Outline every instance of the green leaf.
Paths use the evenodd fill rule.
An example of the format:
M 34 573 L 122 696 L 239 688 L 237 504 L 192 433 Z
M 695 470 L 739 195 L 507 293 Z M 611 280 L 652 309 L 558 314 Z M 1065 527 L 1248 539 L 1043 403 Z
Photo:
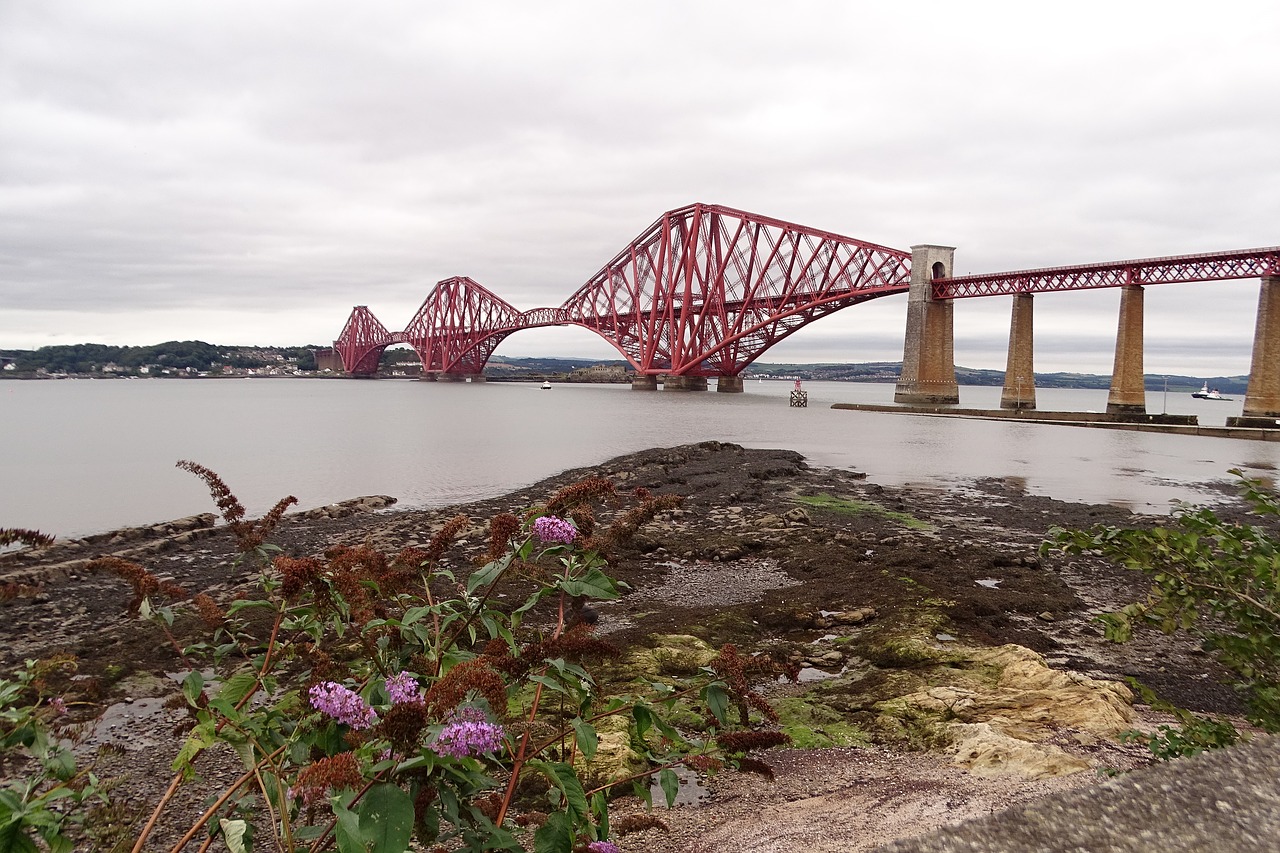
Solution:
M 660 771 L 658 781 L 660 786 L 664 793 L 666 799 L 667 807 L 672 808 L 679 790 L 680 783 L 678 777 L 674 771 L 668 768 Z
M 367 853 L 368 849 L 361 831 L 359 816 L 345 805 L 343 800 L 350 800 L 352 796 L 350 792 L 344 792 L 344 795 L 331 796 L 330 801 L 337 820 L 334 833 L 340 853 Z
M 229 703 L 234 706 L 239 703 L 252 693 L 257 688 L 257 675 L 255 671 L 246 669 L 237 672 L 224 683 L 218 692 L 217 698 Z
M 406 791 L 393 784 L 384 783 L 371 787 L 357 806 L 360 830 L 365 841 L 372 843 L 372 853 L 404 853 L 410 841 L 414 820 L 414 809 L 412 800 Z
M 561 581 L 558 586 L 567 594 L 574 596 L 583 596 L 594 599 L 605 600 L 615 599 L 620 596 L 615 582 L 601 570 L 593 567 L 580 577 Z
M 585 820 L 588 810 L 588 805 L 584 789 L 572 766 L 565 763 L 538 761 L 529 761 L 528 766 L 546 775 L 560 790 L 564 795 L 569 814 L 576 820 Z
M 226 845 L 230 853 L 249 853 L 245 843 L 245 836 L 248 826 L 246 820 L 229 820 L 225 818 L 220 818 L 219 823 L 222 830 Z
M 511 555 L 509 554 L 500 559 L 489 563 L 471 575 L 467 581 L 467 591 L 470 595 L 480 588 L 488 586 L 495 582 L 502 573 L 509 567 L 511 560 Z
M 537 830 L 534 837 L 535 853 L 571 853 L 573 841 L 572 829 L 569 817 L 564 812 L 554 812 L 548 818 L 545 824 Z
M 702 697 L 720 725 L 725 725 L 730 705 L 730 699 L 722 684 L 714 682 L 705 687 L 702 692 Z
M 578 746 L 584 760 L 589 761 L 594 757 L 598 748 L 598 737 L 595 728 L 579 717 L 573 719 L 571 723 L 576 734 Z
M 182 680 L 182 691 L 189 704 L 194 707 L 199 707 L 199 697 L 202 695 L 205 683 L 202 673 L 198 671 L 193 670 Z

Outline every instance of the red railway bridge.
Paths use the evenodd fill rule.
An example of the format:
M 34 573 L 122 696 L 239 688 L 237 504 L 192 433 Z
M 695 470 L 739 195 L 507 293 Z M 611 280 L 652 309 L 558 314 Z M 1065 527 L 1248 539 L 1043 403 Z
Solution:
M 1107 411 L 1117 415 L 1145 413 L 1142 360 L 1142 295 L 1147 285 L 1259 278 L 1261 287 L 1250 379 L 1244 409 L 1245 417 L 1280 418 L 1280 247 L 1274 247 L 955 277 L 953 247 L 922 245 L 904 251 L 726 207 L 699 203 L 664 213 L 560 306 L 521 311 L 469 277 L 454 277 L 437 283 L 403 331 L 391 332 L 364 306 L 356 306 L 334 345 L 349 376 L 373 376 L 385 347 L 408 343 L 421 359 L 424 379 L 481 379 L 488 359 L 503 340 L 520 329 L 571 324 L 591 330 L 612 344 L 635 370 L 632 388 L 679 390 L 705 390 L 714 375 L 718 391 L 743 391 L 741 372 L 773 345 L 829 313 L 869 300 L 907 292 L 908 312 L 902 372 L 894 399 L 907 404 L 958 404 L 953 347 L 953 304 L 957 298 L 1013 296 L 1009 353 L 1002 407 L 1014 409 L 1034 408 L 1032 311 L 1034 293 L 1117 287 L 1122 289 L 1114 373 Z

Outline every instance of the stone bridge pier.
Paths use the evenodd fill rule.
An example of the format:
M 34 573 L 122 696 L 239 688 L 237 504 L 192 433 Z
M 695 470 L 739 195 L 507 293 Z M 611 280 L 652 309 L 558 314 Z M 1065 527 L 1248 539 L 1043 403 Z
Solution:
M 954 365 L 953 300 L 938 300 L 933 297 L 933 280 L 952 276 L 954 247 L 919 245 L 912 247 L 911 275 L 902 371 L 895 390 L 895 402 L 920 405 L 959 404 L 959 397 Z
M 1262 278 L 1257 312 L 1250 373 L 1242 414 L 1243 418 L 1258 418 L 1273 419 L 1280 418 L 1280 274 Z

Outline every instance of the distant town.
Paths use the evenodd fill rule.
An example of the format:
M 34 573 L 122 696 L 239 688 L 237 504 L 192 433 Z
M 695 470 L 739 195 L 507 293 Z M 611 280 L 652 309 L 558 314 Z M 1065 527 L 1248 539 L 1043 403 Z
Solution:
M 171 341 L 150 346 L 122 347 L 94 344 L 48 346 L 33 350 L 0 350 L 0 379 L 128 378 L 342 377 L 341 363 L 331 348 L 319 345 L 298 347 L 246 347 L 220 346 L 199 341 Z M 494 357 L 486 364 L 485 375 L 489 381 L 572 382 L 629 383 L 632 369 L 625 360 L 600 360 L 565 357 Z M 829 363 L 756 363 L 743 372 L 743 379 L 804 380 L 860 382 L 897 382 L 901 367 L 901 362 Z M 1246 393 L 1248 376 L 1145 375 L 1148 390 L 1194 391 L 1206 383 L 1224 393 Z M 406 348 L 388 348 L 382 355 L 377 375 L 388 378 L 416 378 L 422 371 L 416 353 Z M 1036 387 L 1107 389 L 1111 376 L 1074 373 L 1036 373 Z M 1000 386 L 1004 380 L 1004 371 L 956 366 L 957 380 L 961 385 Z

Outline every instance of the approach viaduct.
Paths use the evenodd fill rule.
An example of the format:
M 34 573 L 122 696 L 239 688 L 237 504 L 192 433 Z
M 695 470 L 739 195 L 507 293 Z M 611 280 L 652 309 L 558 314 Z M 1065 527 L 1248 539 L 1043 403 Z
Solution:
M 334 346 L 348 375 L 372 376 L 387 345 L 409 344 L 422 360 L 423 379 L 483 381 L 483 367 L 502 340 L 521 329 L 570 324 L 594 331 L 614 346 L 635 370 L 633 389 L 705 390 L 712 375 L 720 392 L 742 392 L 741 372 L 771 346 L 829 313 L 872 299 L 907 292 L 908 306 L 903 365 L 894 400 L 906 404 L 946 405 L 959 403 L 954 361 L 954 300 L 1006 295 L 1013 297 L 1007 368 L 1001 406 L 1007 409 L 1035 409 L 1033 366 L 1033 294 L 1115 287 L 1122 289 L 1108 414 L 1128 416 L 1145 414 L 1143 374 L 1143 293 L 1149 285 L 1259 278 L 1261 284 L 1244 418 L 1280 419 L 1280 247 L 1261 248 L 954 277 L 954 247 L 918 245 L 908 252 L 717 205 L 695 204 L 665 213 L 558 307 L 521 311 L 468 277 L 455 277 L 438 282 L 404 330 L 392 333 L 364 306 L 355 307 Z

